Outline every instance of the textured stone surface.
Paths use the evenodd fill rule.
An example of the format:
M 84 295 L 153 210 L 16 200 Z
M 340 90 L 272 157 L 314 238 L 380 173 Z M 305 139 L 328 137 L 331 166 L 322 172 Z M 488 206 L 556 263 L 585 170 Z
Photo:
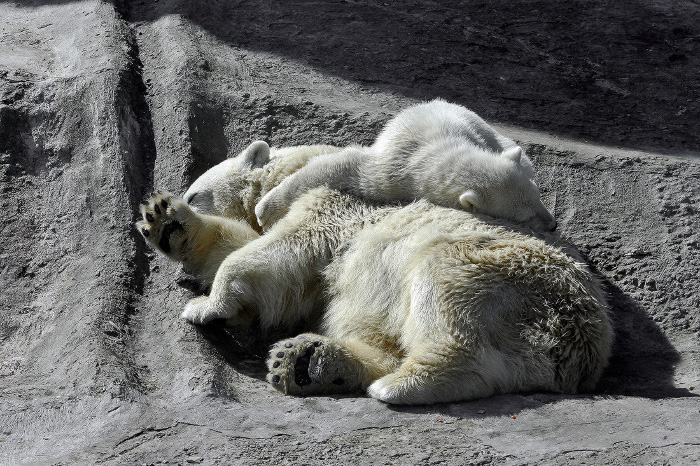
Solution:
M 0 3 L 0 357 L 0 462 L 9 464 L 142 463 L 381 464 L 571 464 L 690 463 L 699 461 L 700 312 L 700 160 L 696 141 L 700 111 L 698 7 L 694 2 L 529 2 L 525 9 L 512 2 L 344 1 L 66 1 Z M 525 145 L 535 162 L 545 202 L 556 213 L 562 237 L 573 243 L 606 279 L 618 336 L 611 364 L 595 394 L 572 397 L 540 393 L 502 396 L 479 401 L 412 408 L 390 407 L 363 397 L 283 397 L 264 383 L 263 353 L 274 337 L 192 326 L 176 317 L 196 289 L 178 267 L 149 251 L 133 228 L 139 202 L 155 188 L 180 192 L 204 170 L 258 138 L 277 145 L 369 143 L 390 115 L 417 100 L 439 96 L 469 106 Z

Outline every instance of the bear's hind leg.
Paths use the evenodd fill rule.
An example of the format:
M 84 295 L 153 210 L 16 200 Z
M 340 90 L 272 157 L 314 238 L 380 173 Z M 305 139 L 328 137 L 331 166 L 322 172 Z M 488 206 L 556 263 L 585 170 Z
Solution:
M 270 351 L 267 363 L 269 372 L 267 379 L 276 389 L 286 394 L 301 396 L 317 394 L 342 393 L 358 392 L 364 390 L 372 381 L 398 368 L 398 359 L 383 351 L 359 341 L 340 341 L 316 334 L 302 334 L 293 339 L 283 340 L 275 344 Z
M 397 370 L 377 380 L 368 387 L 367 391 L 370 396 L 386 403 L 410 405 L 457 401 L 486 397 L 496 392 L 487 368 L 480 367 L 479 362 L 465 351 L 445 346 L 436 348 L 417 350 L 409 353 Z

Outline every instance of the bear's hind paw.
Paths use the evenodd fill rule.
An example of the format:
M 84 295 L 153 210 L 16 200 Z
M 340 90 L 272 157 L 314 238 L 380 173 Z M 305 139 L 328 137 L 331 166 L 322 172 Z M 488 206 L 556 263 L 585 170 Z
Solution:
M 267 363 L 269 372 L 267 379 L 277 390 L 290 395 L 306 395 L 350 392 L 361 388 L 349 376 L 352 372 L 349 366 L 350 362 L 338 344 L 325 337 L 312 334 L 305 334 L 292 339 L 284 340 L 275 344 L 270 351 Z

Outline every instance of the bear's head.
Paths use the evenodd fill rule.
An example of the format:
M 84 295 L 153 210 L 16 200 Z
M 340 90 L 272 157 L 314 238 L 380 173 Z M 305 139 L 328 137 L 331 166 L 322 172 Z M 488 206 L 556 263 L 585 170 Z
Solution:
M 197 178 L 185 193 L 183 197 L 192 209 L 200 213 L 245 220 L 257 229 L 257 224 L 253 211 L 256 200 L 252 198 L 258 193 L 253 192 L 256 187 L 256 182 L 250 177 L 253 171 L 262 167 L 270 161 L 270 148 L 265 141 L 256 141 L 249 145 L 243 152 L 216 165 Z
M 557 223 L 554 217 L 541 201 L 540 192 L 534 180 L 534 171 L 531 160 L 525 155 L 520 147 L 516 146 L 491 159 L 492 167 L 486 169 L 480 183 L 472 189 L 467 190 L 461 194 L 459 201 L 467 210 L 509 220 L 539 230 L 553 231 L 556 227 Z

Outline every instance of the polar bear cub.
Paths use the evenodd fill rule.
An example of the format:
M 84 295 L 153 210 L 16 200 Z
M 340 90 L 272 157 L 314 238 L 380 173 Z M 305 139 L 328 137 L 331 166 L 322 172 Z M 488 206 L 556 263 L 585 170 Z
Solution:
M 267 228 L 287 213 L 290 204 L 304 192 L 315 187 L 326 186 L 370 200 L 383 203 L 426 199 L 438 205 L 466 210 L 512 221 L 538 229 L 553 230 L 557 222 L 541 201 L 531 161 L 514 141 L 500 134 L 476 114 L 464 107 L 437 99 L 407 108 L 390 120 L 371 147 L 349 147 L 342 151 L 317 157 L 265 195 L 254 209 L 260 226 Z

